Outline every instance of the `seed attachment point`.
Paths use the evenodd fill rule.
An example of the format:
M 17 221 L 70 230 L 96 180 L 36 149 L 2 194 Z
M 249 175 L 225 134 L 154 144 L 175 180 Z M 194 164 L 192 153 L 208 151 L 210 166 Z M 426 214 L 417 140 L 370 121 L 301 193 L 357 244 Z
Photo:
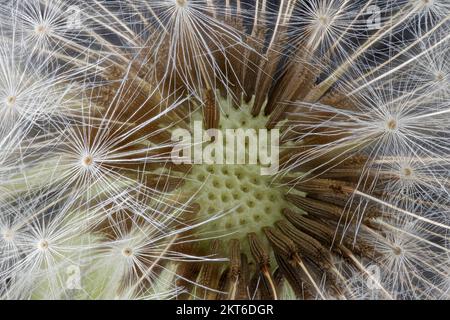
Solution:
M 185 7 L 187 4 L 187 0 L 177 0 L 175 1 L 178 6 L 181 7 Z
M 37 244 L 38 249 L 44 251 L 48 249 L 49 248 L 49 244 L 47 240 L 44 239 L 44 240 L 39 241 L 38 246 Z
M 393 119 L 389 119 L 386 125 L 386 126 L 389 131 L 394 131 L 398 129 L 398 124 L 397 120 Z
M 15 235 L 14 231 L 10 230 L 6 230 L 2 232 L 2 237 L 6 242 L 10 242 L 14 239 Z
M 8 96 L 6 99 L 6 104 L 11 107 L 12 106 L 14 106 L 17 100 L 18 99 L 14 96 Z
M 133 254 L 133 250 L 131 248 L 127 247 L 128 248 L 124 248 L 122 251 L 123 256 L 128 257 L 132 256 Z
M 39 35 L 46 34 L 48 32 L 48 28 L 43 24 L 38 24 L 40 25 L 36 25 L 34 29 L 35 33 Z
M 90 155 L 86 155 L 82 158 L 81 162 L 84 167 L 89 167 L 93 165 L 94 161 L 93 157 Z
M 413 171 L 412 168 L 408 167 L 406 167 L 402 169 L 402 172 L 403 176 L 407 177 L 411 177 L 413 175 Z

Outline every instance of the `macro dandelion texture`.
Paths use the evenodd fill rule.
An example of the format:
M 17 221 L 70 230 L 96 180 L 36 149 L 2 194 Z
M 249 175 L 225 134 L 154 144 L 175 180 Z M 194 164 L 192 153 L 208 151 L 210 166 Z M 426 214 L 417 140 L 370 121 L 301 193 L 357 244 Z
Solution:
M 364 300 L 448 300 L 450 291 L 450 0 L 0 0 L 0 299 L 5 300 L 112 300 L 182 299 L 187 300 Z

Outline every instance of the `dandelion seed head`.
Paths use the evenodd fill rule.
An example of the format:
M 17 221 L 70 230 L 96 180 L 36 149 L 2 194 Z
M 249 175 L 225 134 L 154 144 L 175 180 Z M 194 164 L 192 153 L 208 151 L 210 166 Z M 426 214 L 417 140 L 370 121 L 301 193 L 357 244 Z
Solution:
M 262 175 L 261 170 L 269 166 L 260 163 L 260 159 L 255 158 L 249 143 L 254 144 L 258 139 L 258 130 L 265 128 L 268 117 L 262 114 L 254 116 L 249 111 L 250 107 L 243 102 L 239 109 L 234 109 L 230 100 L 220 99 L 220 107 L 225 115 L 219 120 L 218 129 L 223 138 L 224 155 L 234 153 L 237 160 L 236 150 L 240 150 L 245 154 L 244 163 L 236 164 L 234 159 L 232 164 L 227 164 L 225 158 L 218 164 L 203 163 L 194 167 L 186 178 L 186 183 L 178 189 L 178 193 L 194 195 L 195 201 L 200 207 L 199 216 L 208 219 L 222 212 L 223 216 L 199 228 L 199 233 L 211 234 L 220 233 L 229 233 L 221 239 L 226 242 L 232 239 L 239 239 L 242 243 L 242 251 L 251 254 L 246 241 L 246 235 L 253 232 L 263 237 L 262 227 L 272 225 L 281 218 L 283 209 L 294 207 L 283 198 L 284 188 L 279 189 L 273 186 L 273 177 L 269 175 Z M 237 139 L 231 143 L 226 141 L 226 130 L 235 130 L 237 129 L 250 130 L 245 141 Z M 201 113 L 193 113 L 193 119 L 201 119 Z
M 448 229 L 449 133 L 448 0 L 420 0 L 383 2 L 335 0 L 281 1 L 276 7 L 269 2 L 171 0 L 57 1 L 13 1 L 0 8 L 0 103 L 9 107 L 1 109 L 0 162 L 1 207 L 0 260 L 0 298 L 67 298 L 66 285 L 68 266 L 83 266 L 82 290 L 74 297 L 102 299 L 198 298 L 202 299 L 355 298 L 398 299 L 448 297 Z M 280 171 L 272 176 L 261 176 L 262 163 L 177 165 L 170 161 L 171 133 L 175 129 L 189 130 L 194 120 L 223 131 L 238 128 L 280 130 Z M 82 5 L 84 27 L 72 33 L 65 29 L 67 4 Z

